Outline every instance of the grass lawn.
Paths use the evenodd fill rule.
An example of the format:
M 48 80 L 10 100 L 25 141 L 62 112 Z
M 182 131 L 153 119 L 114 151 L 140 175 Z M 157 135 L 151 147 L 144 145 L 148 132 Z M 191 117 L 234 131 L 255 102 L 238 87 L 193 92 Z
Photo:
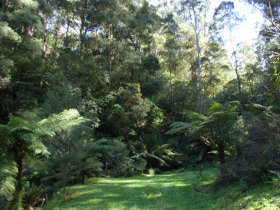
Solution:
M 202 188 L 200 192 L 196 190 L 198 186 L 210 184 L 214 181 L 218 174 L 218 170 L 213 168 L 204 169 L 202 173 L 197 169 L 171 172 L 153 176 L 141 176 L 126 178 L 100 178 L 92 180 L 93 184 L 78 185 L 72 186 L 68 188 L 68 193 L 67 200 L 63 202 L 63 197 L 61 192 L 57 193 L 49 203 L 45 209 L 53 210 L 54 209 L 77 209 L 81 210 L 88 209 L 180 209 L 270 209 L 280 209 L 280 190 L 272 185 L 260 185 L 253 187 L 245 187 L 239 183 L 225 188 L 215 193 Z

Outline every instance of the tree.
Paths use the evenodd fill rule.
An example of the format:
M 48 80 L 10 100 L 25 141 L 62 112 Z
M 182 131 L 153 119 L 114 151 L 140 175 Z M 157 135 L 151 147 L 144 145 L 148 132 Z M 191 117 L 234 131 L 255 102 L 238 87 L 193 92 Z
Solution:
M 262 10 L 265 17 L 265 19 L 270 23 L 265 25 L 260 33 L 260 34 L 265 45 L 264 48 L 265 54 L 264 52 L 260 53 L 259 57 L 262 58 L 262 62 L 265 62 L 266 68 L 270 73 L 269 77 L 265 79 L 265 85 L 269 88 L 265 88 L 271 90 L 268 92 L 273 92 L 274 98 L 278 98 L 279 96 L 274 89 L 274 87 L 270 87 L 269 83 L 273 83 L 278 89 L 279 85 L 279 77 L 280 67 L 279 63 L 280 57 L 279 45 L 280 41 L 279 37 L 280 37 L 280 7 L 278 0 L 246 0 L 253 5 L 258 9 Z
M 239 71 L 239 65 L 237 51 L 239 50 L 237 49 L 238 45 L 237 46 L 233 43 L 233 39 L 231 33 L 231 32 L 236 24 L 240 21 L 240 18 L 234 12 L 234 3 L 230 1 L 224 1 L 220 3 L 220 5 L 216 9 L 214 15 L 213 20 L 214 18 L 214 23 L 218 26 L 215 26 L 218 32 L 222 31 L 225 27 L 228 27 L 229 32 L 230 30 L 230 35 L 229 40 L 231 44 L 232 48 L 232 52 L 233 62 L 235 72 L 238 84 L 238 88 L 239 100 L 241 104 L 242 102 L 242 98 L 241 79 Z
M 189 14 L 183 16 L 191 18 L 195 33 L 196 37 L 196 41 L 198 60 L 198 75 L 199 93 L 199 102 L 200 100 L 199 108 L 199 112 L 202 113 L 203 113 L 203 96 L 202 87 L 201 68 L 201 52 L 199 37 L 199 13 L 201 10 L 203 6 L 202 1 L 198 0 L 186 0 L 188 1 L 183 1 L 181 2 L 183 11 L 187 8 L 184 7 L 187 7 Z
M 219 42 L 210 39 L 205 47 L 205 54 L 202 58 L 203 62 L 203 68 L 208 70 L 205 74 L 204 83 L 203 85 L 204 89 L 204 95 L 215 100 L 215 97 L 222 91 L 223 87 L 226 83 L 228 81 L 227 76 L 229 73 L 231 69 L 231 65 L 226 53 L 226 50 L 222 48 L 222 46 Z
M 91 128 L 86 125 L 82 124 L 70 129 L 65 130 L 61 131 L 55 136 L 53 141 L 47 144 L 48 148 L 52 155 L 45 164 L 46 170 L 44 177 L 39 177 L 43 180 L 48 180 L 52 182 L 52 186 L 47 186 L 53 189 L 63 188 L 63 194 L 64 200 L 66 200 L 67 194 L 66 186 L 70 184 L 81 183 L 85 183 L 86 178 L 94 176 L 100 171 L 100 164 L 97 158 L 97 154 L 92 150 L 96 148 L 95 147 L 94 140 L 92 139 Z
M 223 106 L 224 105 L 214 102 L 210 109 L 209 113 L 210 115 L 206 121 L 205 121 L 201 124 L 201 128 L 199 129 L 203 137 L 205 137 L 204 141 L 210 143 L 211 146 L 218 152 L 219 160 L 222 166 L 222 168 L 225 161 L 225 149 L 227 144 L 230 144 L 231 140 L 231 133 L 233 130 L 233 126 L 237 118 L 237 114 L 235 111 L 237 106 L 236 102 L 232 102 Z
M 274 21 L 275 20 L 276 22 L 274 23 L 277 23 L 277 18 L 278 19 L 280 15 L 279 8 L 279 2 L 276 1 L 278 0 L 247 0 L 249 3 L 254 4 L 254 3 L 259 5 L 262 6 L 262 9 L 266 16 L 272 20 Z M 276 24 L 275 26 L 277 27 Z
M 146 125 L 148 114 L 150 110 L 150 104 L 147 100 L 143 99 L 139 84 L 131 83 L 133 84 L 127 84 L 123 87 L 120 87 L 118 91 L 114 96 L 110 95 L 106 96 L 101 102 L 102 104 L 100 105 L 104 110 L 101 121 L 102 123 L 98 130 L 110 130 L 109 134 L 115 137 L 120 136 L 127 137 L 130 135 L 135 135 L 132 133 L 137 133 Z
M 22 209 L 23 187 L 23 169 L 25 162 L 26 156 L 31 156 L 35 157 L 39 155 L 44 156 L 50 155 L 49 151 L 43 142 L 44 139 L 55 136 L 56 132 L 64 129 L 68 129 L 85 121 L 85 119 L 79 116 L 79 112 L 72 109 L 64 111 L 59 114 L 53 115 L 49 118 L 38 121 L 34 120 L 34 113 L 24 113 L 23 116 L 17 116 L 11 115 L 8 124 L 6 125 L 1 124 L 0 126 L 1 132 L 0 132 L 2 144 L 4 149 L 3 150 L 11 160 L 15 164 L 17 169 L 15 178 L 16 180 L 16 185 L 15 190 L 13 194 L 13 199 L 10 205 L 10 209 Z
M 167 59 L 169 74 L 169 79 L 170 97 L 169 104 L 170 102 L 171 113 L 174 112 L 174 101 L 172 79 L 172 74 L 176 71 L 175 67 L 176 69 L 177 64 L 176 60 L 175 60 L 178 49 L 179 49 L 178 44 L 175 39 L 176 39 L 176 29 L 177 27 L 174 20 L 172 15 L 169 15 L 167 18 L 168 23 L 167 35 L 167 39 L 165 45 L 166 50 L 167 48 L 167 55 L 168 59 Z
M 224 166 L 225 162 L 225 151 L 227 146 L 235 144 L 234 143 L 231 136 L 234 131 L 234 125 L 237 119 L 237 114 L 236 110 L 239 104 L 238 102 L 231 102 L 227 104 L 223 105 L 219 103 L 214 102 L 210 109 L 208 117 L 198 114 L 199 113 L 194 114 L 190 112 L 191 116 L 195 116 L 192 122 L 188 123 L 189 122 L 175 122 L 171 125 L 170 129 L 166 134 L 173 134 L 181 132 L 189 131 L 193 130 L 193 135 L 199 135 L 201 141 L 206 145 L 211 147 L 212 149 L 217 151 L 219 160 L 222 167 L 220 167 L 222 176 L 225 174 L 225 170 Z

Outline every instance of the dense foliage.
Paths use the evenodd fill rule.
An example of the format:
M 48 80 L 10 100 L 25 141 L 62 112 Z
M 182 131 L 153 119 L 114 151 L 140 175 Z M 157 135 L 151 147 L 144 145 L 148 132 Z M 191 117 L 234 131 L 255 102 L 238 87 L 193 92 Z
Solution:
M 279 154 L 280 76 L 280 25 L 279 5 L 276 1 L 248 0 L 249 4 L 261 9 L 267 21 L 260 32 L 259 39 L 255 46 L 233 45 L 230 53 L 225 48 L 225 40 L 231 39 L 222 32 L 228 27 L 231 31 L 241 20 L 234 9 L 234 2 L 224 1 L 210 14 L 211 1 L 179 0 L 173 8 L 167 2 L 161 7 L 156 7 L 143 0 L 62 0 L 5 0 L 0 3 L 0 157 L 0 208 L 18 209 L 43 206 L 56 190 L 63 189 L 64 200 L 67 196 L 67 185 L 84 182 L 91 177 L 112 177 L 129 176 L 140 173 L 157 172 L 183 167 L 191 167 L 206 161 L 219 162 L 220 174 L 219 182 L 231 183 L 238 180 L 257 183 L 264 177 L 278 176 L 280 172 Z M 209 22 L 209 15 L 213 16 Z

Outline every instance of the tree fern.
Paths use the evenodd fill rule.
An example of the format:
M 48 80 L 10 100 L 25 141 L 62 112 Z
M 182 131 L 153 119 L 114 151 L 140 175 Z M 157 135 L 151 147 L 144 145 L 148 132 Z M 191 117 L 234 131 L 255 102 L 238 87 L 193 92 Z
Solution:
M 225 160 L 224 152 L 226 145 L 230 144 L 230 134 L 233 129 L 234 124 L 238 116 L 236 111 L 240 103 L 235 101 L 233 101 L 223 105 L 216 102 L 210 107 L 209 116 L 207 117 L 198 113 L 193 113 L 195 112 L 189 111 L 185 112 L 186 118 L 190 119 L 191 123 L 185 122 L 175 122 L 170 125 L 170 130 L 165 133 L 171 135 L 171 134 L 186 133 L 194 134 L 198 136 L 199 140 L 209 147 L 209 145 L 213 149 L 217 150 L 220 157 L 220 160 L 223 164 Z M 189 131 L 194 131 L 193 133 Z
M 137 169 L 138 171 L 142 171 L 148 167 L 167 167 L 170 165 L 166 162 L 169 161 L 174 157 L 175 153 L 173 153 L 168 144 L 161 145 L 157 145 L 152 147 L 150 147 L 142 142 L 138 141 L 131 145 L 130 146 L 130 150 L 133 155 L 129 157 L 129 159 L 128 163 L 129 167 Z M 150 164 L 151 160 L 152 160 L 157 163 L 155 164 Z M 143 164 L 138 164 L 140 162 Z
M 47 147 L 43 144 L 42 139 L 48 137 L 54 137 L 56 133 L 60 131 L 69 129 L 86 121 L 85 119 L 80 116 L 77 110 L 71 109 L 70 110 L 66 110 L 58 114 L 55 114 L 46 119 L 39 121 L 32 120 L 28 120 L 20 116 L 11 115 L 9 121 L 7 125 L 0 125 L 0 132 L 1 142 L 4 147 L 2 152 L 7 154 L 11 154 L 11 158 L 16 164 L 17 171 L 16 174 L 16 180 L 13 198 L 10 208 L 13 209 L 20 209 L 22 204 L 22 193 L 23 183 L 22 184 L 23 173 L 22 172 L 26 155 L 32 155 L 30 156 L 41 155 L 46 156 L 50 154 L 48 151 Z M 11 184 L 12 176 L 7 176 L 6 180 L 10 180 Z M 24 116 L 32 116 L 32 114 L 21 114 Z M 2 189 L 8 189 L 6 186 Z M 11 187 L 9 189 L 13 190 Z

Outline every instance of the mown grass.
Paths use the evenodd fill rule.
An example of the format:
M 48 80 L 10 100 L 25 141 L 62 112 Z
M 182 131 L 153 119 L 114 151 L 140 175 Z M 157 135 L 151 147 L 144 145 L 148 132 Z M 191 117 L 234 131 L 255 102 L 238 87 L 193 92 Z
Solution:
M 81 209 L 153 209 L 244 209 L 280 209 L 280 190 L 276 187 L 270 184 L 265 184 L 254 186 L 244 186 L 244 184 L 235 184 L 221 189 L 216 193 L 208 187 L 214 182 L 218 174 L 217 169 L 209 168 L 202 171 L 197 169 L 182 171 L 169 172 L 160 175 L 150 176 L 142 176 L 127 178 L 102 178 L 94 179 L 92 184 L 70 186 L 68 189 L 67 201 L 63 201 L 63 197 L 61 192 L 54 196 L 45 209 Z M 207 187 L 198 187 L 202 185 Z

